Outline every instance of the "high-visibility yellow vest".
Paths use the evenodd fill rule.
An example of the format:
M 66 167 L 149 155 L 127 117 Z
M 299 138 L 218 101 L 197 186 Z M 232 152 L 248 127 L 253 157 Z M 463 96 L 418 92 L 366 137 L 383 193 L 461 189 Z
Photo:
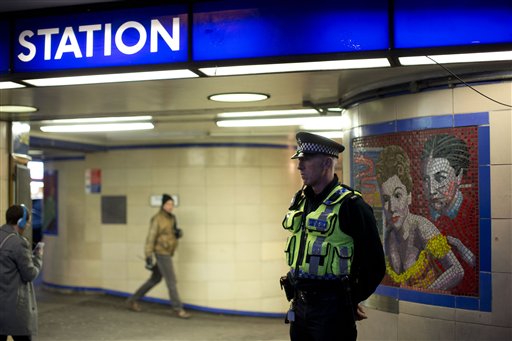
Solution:
M 313 278 L 335 278 L 349 274 L 354 252 L 354 246 L 353 239 L 342 231 L 339 220 L 339 213 L 342 201 L 347 195 L 360 194 L 337 185 L 315 211 L 311 212 L 303 217 L 305 202 L 304 198 L 288 211 L 282 223 L 283 228 L 288 230 L 293 234 L 288 238 L 285 251 L 287 263 L 294 272 L 297 267 L 301 239 L 305 233 L 305 241 L 302 259 L 298 267 L 300 277 Z

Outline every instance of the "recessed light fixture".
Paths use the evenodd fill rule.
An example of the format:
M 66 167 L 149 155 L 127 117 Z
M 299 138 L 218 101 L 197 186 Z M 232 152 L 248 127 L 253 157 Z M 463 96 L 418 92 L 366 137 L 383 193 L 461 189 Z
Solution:
M 215 94 L 207 97 L 209 100 L 221 102 L 247 102 L 260 101 L 268 99 L 271 95 L 260 93 L 245 93 L 239 92 L 241 93 L 229 93 Z
M 44 124 L 79 124 L 102 123 L 114 123 L 118 122 L 141 121 L 148 121 L 152 119 L 152 116 L 147 115 L 145 116 L 135 116 L 113 117 L 105 117 L 83 118 L 71 119 L 67 119 L 45 120 L 41 122 Z
M 37 108 L 29 106 L 17 105 L 0 105 L 0 112 L 17 113 L 25 113 L 34 112 L 38 110 Z

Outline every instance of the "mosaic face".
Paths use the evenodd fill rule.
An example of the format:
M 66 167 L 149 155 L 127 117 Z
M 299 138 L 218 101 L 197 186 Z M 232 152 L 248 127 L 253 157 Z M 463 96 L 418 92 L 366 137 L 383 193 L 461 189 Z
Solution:
M 394 176 L 385 181 L 381 186 L 381 190 L 382 202 L 387 225 L 396 229 L 401 229 L 405 219 L 409 213 L 409 206 L 411 203 L 411 195 L 408 193 L 406 188 L 397 175 Z
M 423 175 L 422 179 L 424 188 L 424 194 L 428 202 L 431 209 L 441 215 L 448 211 L 454 205 L 455 197 L 462 179 L 462 172 L 457 175 L 447 159 L 443 158 L 432 158 L 430 157 L 424 161 L 422 169 Z
M 389 265 L 394 272 L 388 271 L 382 285 L 412 288 L 419 291 L 439 292 L 443 294 L 479 297 L 479 204 L 478 127 L 459 127 L 411 131 L 362 137 L 352 139 L 353 163 L 352 171 L 353 185 L 373 208 Z M 447 276 L 447 272 L 455 266 L 454 277 Z M 425 275 L 415 271 L 422 263 Z M 432 284 L 446 278 L 448 282 Z

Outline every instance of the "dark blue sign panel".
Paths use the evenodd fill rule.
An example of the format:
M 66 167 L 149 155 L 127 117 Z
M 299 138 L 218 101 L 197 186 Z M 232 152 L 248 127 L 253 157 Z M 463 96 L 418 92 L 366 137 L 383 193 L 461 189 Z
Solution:
M 340 1 L 326 0 L 302 2 L 298 1 L 261 1 L 230 1 L 202 3 L 195 4 L 193 18 L 193 60 L 198 61 L 244 58 L 268 57 L 377 50 L 385 50 L 389 48 L 388 29 L 388 2 L 380 0 L 358 0 Z
M 25 72 L 70 69 L 141 65 L 182 62 L 188 60 L 188 19 L 187 8 L 184 4 L 171 6 L 153 7 L 141 9 L 129 9 L 109 12 L 78 14 L 63 16 L 20 20 L 15 23 L 14 68 L 16 72 Z
M 466 45 L 474 45 L 504 43 L 512 43 L 512 0 L 506 0 L 436 0 L 424 1 L 396 0 L 394 17 L 395 23 L 395 48 L 415 48 Z
M 9 45 L 10 39 L 10 33 L 9 26 L 7 22 L 0 22 L 0 73 L 7 73 L 9 70 L 9 65 L 10 49 Z

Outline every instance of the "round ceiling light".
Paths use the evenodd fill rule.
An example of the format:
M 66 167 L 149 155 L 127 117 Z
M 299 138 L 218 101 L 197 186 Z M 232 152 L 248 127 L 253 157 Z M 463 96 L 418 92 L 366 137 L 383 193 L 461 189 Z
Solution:
M 215 94 L 208 97 L 209 100 L 221 102 L 245 102 L 260 101 L 268 99 L 271 95 L 259 93 L 224 93 L 222 94 Z
M 15 105 L 0 105 L 0 112 L 15 113 L 25 113 L 36 112 L 38 109 L 34 107 L 29 106 Z

